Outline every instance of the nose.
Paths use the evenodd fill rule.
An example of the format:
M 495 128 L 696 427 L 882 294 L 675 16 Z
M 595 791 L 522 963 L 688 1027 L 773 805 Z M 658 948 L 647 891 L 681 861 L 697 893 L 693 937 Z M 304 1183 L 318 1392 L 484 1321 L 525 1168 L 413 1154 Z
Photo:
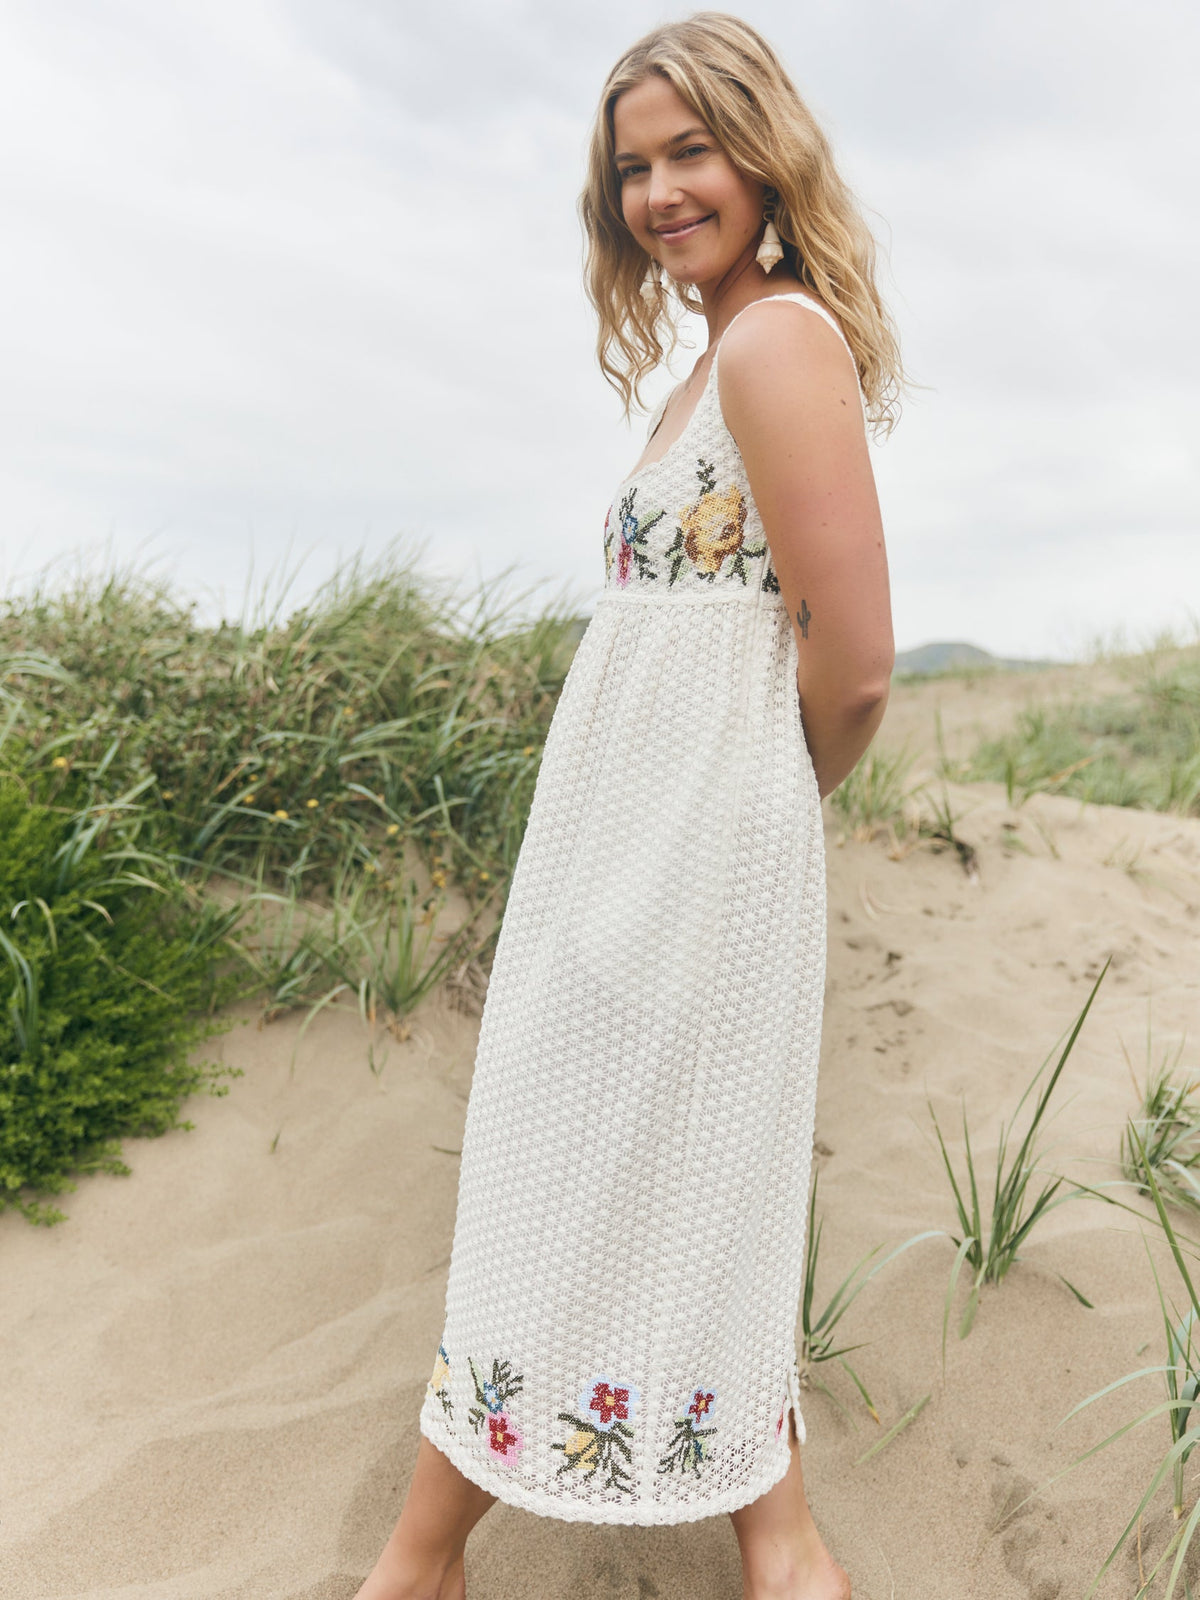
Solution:
M 648 195 L 648 206 L 651 211 L 666 212 L 679 203 L 680 192 L 669 171 L 660 167 L 652 167 Z

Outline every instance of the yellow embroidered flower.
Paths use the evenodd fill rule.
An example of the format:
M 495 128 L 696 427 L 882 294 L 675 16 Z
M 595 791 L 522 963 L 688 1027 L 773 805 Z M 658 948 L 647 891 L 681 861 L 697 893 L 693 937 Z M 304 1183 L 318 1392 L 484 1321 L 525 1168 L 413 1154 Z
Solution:
M 449 1382 L 450 1370 L 447 1357 L 443 1348 L 439 1346 L 430 1382 L 430 1386 L 435 1394 L 440 1394 Z
M 577 1429 L 566 1442 L 563 1447 L 568 1465 L 573 1468 L 590 1469 L 595 1463 L 598 1451 L 598 1441 L 596 1435 L 592 1432 Z
M 747 508 L 743 497 L 736 485 L 731 485 L 724 491 L 714 491 L 703 494 L 699 500 L 681 511 L 680 522 L 687 556 L 701 573 L 716 574 L 726 558 L 738 550 L 743 542 Z

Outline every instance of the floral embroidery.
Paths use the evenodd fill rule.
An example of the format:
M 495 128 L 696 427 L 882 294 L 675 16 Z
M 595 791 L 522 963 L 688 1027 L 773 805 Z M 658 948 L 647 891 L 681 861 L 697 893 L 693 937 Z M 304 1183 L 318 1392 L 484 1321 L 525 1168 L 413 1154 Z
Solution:
M 632 1475 L 625 1469 L 632 1461 L 631 1441 L 635 1431 L 629 1424 L 638 1403 L 639 1391 L 631 1386 L 615 1383 L 602 1373 L 596 1377 L 578 1399 L 578 1414 L 567 1412 L 559 1413 L 558 1420 L 569 1424 L 573 1430 L 565 1442 L 552 1444 L 552 1448 L 564 1452 L 565 1460 L 557 1472 L 579 1471 L 587 1481 L 599 1473 L 603 1473 L 603 1488 L 632 1493 Z
M 728 557 L 732 556 L 728 571 L 738 577 L 744 585 L 747 579 L 746 560 L 761 557 L 767 552 L 765 543 L 752 547 L 745 544 L 743 535 L 748 511 L 745 500 L 735 483 L 718 492 L 713 464 L 698 457 L 697 476 L 701 491 L 700 499 L 681 510 L 675 539 L 665 552 L 670 559 L 669 586 L 677 580 L 686 562 L 690 562 L 697 575 L 712 583 Z
M 707 1420 L 715 1405 L 716 1393 L 702 1388 L 696 1388 L 682 1416 L 675 1417 L 675 1434 L 666 1453 L 660 1459 L 658 1469 L 660 1473 L 691 1470 L 696 1476 L 711 1453 L 712 1445 L 707 1442 L 716 1431 L 715 1426 L 701 1427 L 701 1423 Z
M 523 1436 L 515 1428 L 508 1417 L 502 1411 L 499 1415 L 488 1416 L 488 1442 L 490 1450 L 499 1455 L 508 1464 L 515 1462 L 523 1445 Z
M 623 587 L 628 584 L 631 568 L 636 567 L 637 577 L 652 579 L 656 578 L 648 552 L 648 532 L 666 515 L 662 509 L 639 517 L 634 510 L 638 490 L 635 485 L 622 497 L 617 513 L 617 529 L 611 529 L 611 509 L 605 532 L 606 572 L 612 569 L 615 554 L 617 584 Z
M 450 1377 L 450 1366 L 448 1356 L 443 1344 L 439 1344 L 437 1355 L 432 1375 L 429 1381 L 429 1387 L 439 1400 L 447 1416 L 453 1418 L 452 1402 L 449 1389 Z
M 487 1442 L 489 1450 L 510 1466 L 517 1460 L 524 1443 L 523 1435 L 518 1431 L 509 1410 L 509 1402 L 512 1396 L 520 1392 L 523 1384 L 523 1375 L 513 1373 L 511 1362 L 494 1359 L 490 1379 L 483 1379 L 472 1359 L 468 1359 L 477 1401 L 467 1413 L 470 1424 L 476 1433 L 482 1432 L 486 1423 Z

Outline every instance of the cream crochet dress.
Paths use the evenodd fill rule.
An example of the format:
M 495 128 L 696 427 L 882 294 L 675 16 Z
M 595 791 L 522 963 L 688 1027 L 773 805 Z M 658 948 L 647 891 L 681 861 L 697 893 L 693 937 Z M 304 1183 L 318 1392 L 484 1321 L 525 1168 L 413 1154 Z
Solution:
M 466 1122 L 443 1338 L 420 1415 L 421 1430 L 466 1476 L 506 1502 L 546 1516 L 600 1523 L 671 1524 L 737 1509 L 768 1491 L 788 1470 L 787 1406 L 803 1439 L 794 1339 L 802 1277 L 825 963 L 825 887 L 821 809 L 797 701 L 797 649 L 739 451 L 723 421 L 714 360 L 695 412 L 667 454 L 620 484 L 605 523 L 606 586 L 573 660 L 549 734 L 487 994 Z M 805 295 L 787 298 L 831 319 Z

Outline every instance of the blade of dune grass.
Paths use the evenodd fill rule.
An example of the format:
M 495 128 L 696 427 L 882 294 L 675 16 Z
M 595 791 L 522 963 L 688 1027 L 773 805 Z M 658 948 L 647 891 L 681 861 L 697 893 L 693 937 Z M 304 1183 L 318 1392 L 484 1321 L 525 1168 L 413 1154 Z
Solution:
M 1163 1598 L 1174 1596 L 1200 1519 L 1200 1500 L 1184 1520 L 1184 1466 L 1200 1439 L 1200 1426 L 1191 1422 L 1200 1398 L 1200 1377 L 1192 1338 L 1200 1313 L 1195 1284 L 1147 1149 L 1136 1128 L 1131 1127 L 1130 1138 L 1141 1167 L 1142 1187 L 1152 1200 L 1157 1222 L 1186 1294 L 1189 1307 L 1183 1315 L 1171 1303 L 1146 1244 L 1163 1326 L 1166 1361 L 1127 1374 L 1077 1403 L 1064 1417 L 1062 1426 L 1105 1397 L 1145 1377 L 1162 1377 L 1168 1398 L 1149 1406 L 1074 1459 L 1044 1487 L 1108 1448 L 1131 1431 L 1159 1416 L 1167 1416 L 1171 1442 L 1086 1594 L 1093 1595 L 1164 1482 L 1171 1482 L 1173 1515 L 1180 1524 L 1137 1590 L 1138 1600 L 1149 1594 L 1150 1585 L 1174 1555 Z
M 853 1382 L 873 1419 L 880 1422 L 877 1409 L 859 1374 L 846 1358 L 863 1344 L 840 1344 L 838 1330 L 843 1318 L 866 1286 L 890 1263 L 912 1246 L 927 1239 L 941 1236 L 941 1230 L 928 1230 L 905 1240 L 872 1266 L 883 1247 L 878 1245 L 863 1255 L 842 1280 L 820 1313 L 814 1311 L 816 1285 L 825 1220 L 817 1215 L 818 1174 L 814 1173 L 810 1188 L 806 1242 L 805 1274 L 801 1300 L 801 1320 L 802 1334 L 800 1361 L 801 1378 L 824 1392 L 845 1415 L 844 1409 L 828 1387 L 813 1375 L 813 1368 L 826 1361 L 837 1361 Z
M 854 1464 L 858 1466 L 863 1464 L 881 1451 L 918 1417 L 933 1396 L 927 1394 L 910 1408 L 908 1412 L 858 1458 Z
M 959 1324 L 959 1338 L 966 1338 L 973 1324 L 984 1285 L 1001 1283 L 1020 1256 L 1020 1251 L 1035 1226 L 1053 1209 L 1080 1194 L 1080 1186 L 1065 1187 L 1062 1176 L 1048 1176 L 1035 1194 L 1035 1180 L 1040 1173 L 1038 1135 L 1050 1101 L 1112 959 L 1101 970 L 1051 1070 L 1046 1073 L 1055 1052 L 1048 1055 L 1025 1088 L 1010 1119 L 1001 1125 L 989 1204 L 985 1210 L 964 1102 L 962 1109 L 963 1175 L 958 1174 L 932 1102 L 927 1103 L 958 1222 L 958 1233 L 950 1235 L 956 1248 L 943 1316 L 943 1353 L 953 1295 L 964 1264 L 972 1273 L 968 1300 Z M 1010 1145 L 1019 1116 L 1036 1089 L 1037 1093 L 1023 1137 L 1010 1154 Z M 1065 1278 L 1061 1279 L 1081 1303 L 1090 1308 L 1090 1301 Z

